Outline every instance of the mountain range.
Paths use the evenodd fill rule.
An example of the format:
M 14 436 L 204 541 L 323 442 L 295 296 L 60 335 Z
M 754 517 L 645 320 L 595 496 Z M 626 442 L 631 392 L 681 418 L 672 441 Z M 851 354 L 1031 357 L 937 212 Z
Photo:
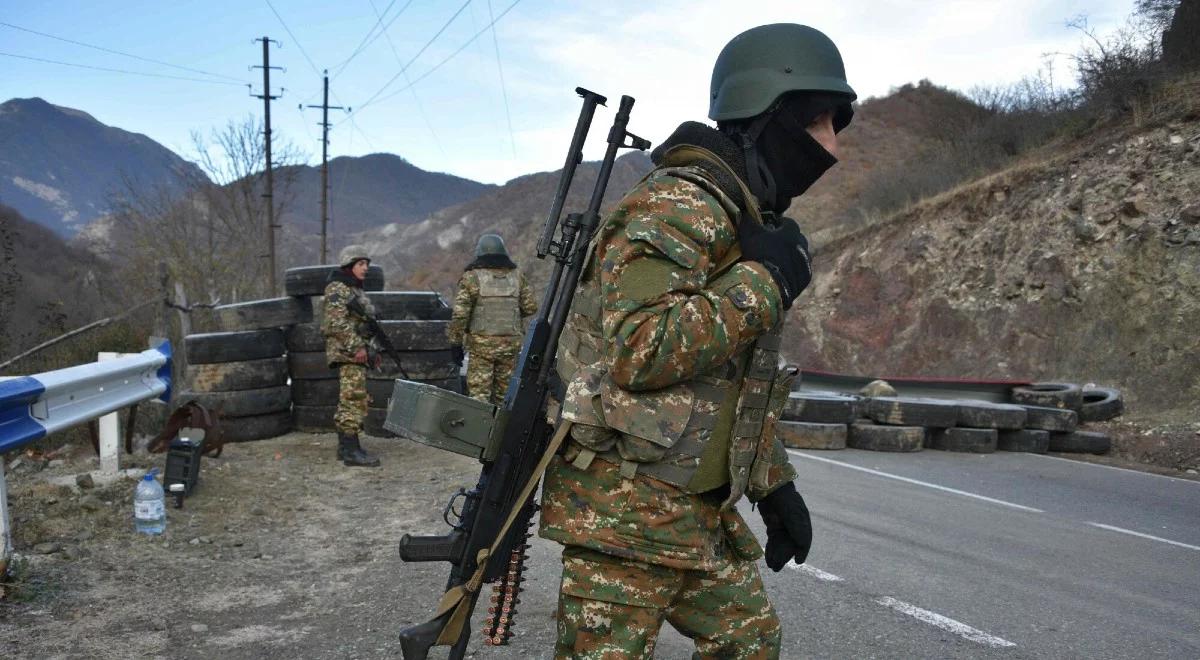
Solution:
M 197 167 L 146 136 L 103 124 L 83 111 L 55 105 L 39 98 L 13 99 L 0 104 L 0 202 L 64 237 L 71 237 L 86 225 L 109 212 L 113 197 L 131 188 L 144 190 L 156 187 L 169 192 L 180 190 L 181 175 L 203 176 Z

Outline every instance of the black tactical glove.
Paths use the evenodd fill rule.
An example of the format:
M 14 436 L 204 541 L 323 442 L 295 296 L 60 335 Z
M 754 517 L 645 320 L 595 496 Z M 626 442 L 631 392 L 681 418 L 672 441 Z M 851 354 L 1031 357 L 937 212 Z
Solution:
M 786 217 L 781 217 L 778 225 L 764 226 L 748 218 L 739 223 L 739 241 L 744 260 L 760 262 L 770 272 L 780 291 L 784 309 L 789 309 L 797 296 L 808 286 L 812 277 L 808 242 L 795 221 Z
M 457 364 L 461 366 L 463 362 L 465 354 L 462 345 L 453 345 L 449 348 L 451 349 L 453 361 Z
M 767 534 L 767 542 L 765 550 L 765 558 L 767 566 L 778 573 L 793 557 L 798 565 L 804 563 L 811 547 L 812 539 L 812 531 L 809 513 L 803 499 L 796 490 L 793 482 L 787 482 L 758 503 L 758 508 L 766 526 Z

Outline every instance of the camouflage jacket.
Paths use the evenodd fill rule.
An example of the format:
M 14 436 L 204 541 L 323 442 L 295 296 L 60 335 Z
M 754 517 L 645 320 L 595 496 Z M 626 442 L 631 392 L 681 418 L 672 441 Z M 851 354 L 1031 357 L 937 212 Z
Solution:
M 454 300 L 452 316 L 447 328 L 447 337 L 452 345 L 463 345 L 465 335 L 469 334 L 473 312 L 480 297 L 480 284 L 479 277 L 481 273 L 501 272 L 505 269 L 474 268 L 465 271 L 460 279 Z M 538 304 L 524 274 L 518 271 L 519 291 L 517 304 L 521 317 L 528 317 L 537 311 Z
M 321 330 L 326 339 L 326 357 L 328 364 L 332 367 L 338 364 L 354 362 L 354 357 L 358 350 L 372 347 L 364 318 L 349 309 L 347 304 L 354 299 L 359 299 L 368 314 L 374 314 L 374 307 L 361 287 L 353 286 L 351 278 L 336 270 L 324 292 L 324 310 L 321 325 Z
M 622 440 L 650 439 L 643 444 L 651 450 L 660 437 L 677 440 L 701 426 L 714 427 L 723 406 L 701 401 L 699 383 L 727 373 L 762 334 L 780 322 L 783 311 L 779 292 L 766 269 L 756 262 L 740 262 L 733 204 L 698 167 L 657 169 L 626 195 L 604 222 L 591 248 L 595 254 L 586 277 L 598 276 L 598 286 L 580 285 L 558 358 L 568 388 L 562 416 L 575 422 L 572 438 L 620 432 Z M 642 561 L 688 569 L 712 570 L 732 553 L 746 559 L 762 553 L 736 509 L 722 510 L 709 496 L 694 495 L 643 474 L 623 479 L 612 462 L 598 460 L 583 469 L 559 459 L 548 471 L 543 489 L 542 537 Z M 765 456 L 768 466 L 746 492 L 756 501 L 795 476 L 781 443 L 772 437 Z M 599 337 L 583 327 L 597 311 L 602 322 Z M 569 460 L 579 448 L 572 445 L 565 456 Z

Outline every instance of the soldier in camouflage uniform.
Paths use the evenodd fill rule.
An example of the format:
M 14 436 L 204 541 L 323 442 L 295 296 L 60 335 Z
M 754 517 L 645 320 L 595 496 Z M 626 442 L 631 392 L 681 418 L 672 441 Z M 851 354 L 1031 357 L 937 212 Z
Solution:
M 359 309 L 369 315 L 374 313 L 371 302 L 363 290 L 363 283 L 370 265 L 370 259 L 364 245 L 349 245 L 340 252 L 339 262 L 342 268 L 331 271 L 324 293 L 324 312 L 321 329 L 326 339 L 326 356 L 329 367 L 339 372 L 339 401 L 333 418 L 339 439 L 337 458 L 348 466 L 376 467 L 380 465 L 379 459 L 369 454 L 362 448 L 359 437 L 368 410 L 369 398 L 366 388 L 366 373 L 369 361 L 379 359 L 371 349 L 363 314 L 351 308 L 351 301 L 357 301 Z
M 502 403 L 521 347 L 524 324 L 522 319 L 537 312 L 537 304 L 525 277 L 508 256 L 502 238 L 495 234 L 486 234 L 479 237 L 474 258 L 460 279 L 447 332 L 456 360 L 461 364 L 464 351 L 470 355 L 466 378 L 467 394 L 474 398 L 497 405 Z
M 651 154 L 657 167 L 624 197 L 596 232 L 557 355 L 559 374 L 567 385 L 561 416 L 572 424 L 565 450 L 550 463 L 543 486 L 540 535 L 564 545 L 556 658 L 650 658 L 663 620 L 694 640 L 698 658 L 778 658 L 781 645 L 781 626 L 764 590 L 755 560 L 765 554 L 734 505 L 744 495 L 757 504 L 767 529 L 766 564 L 776 572 L 792 561 L 804 563 L 812 541 L 808 510 L 792 482 L 796 475 L 773 429 L 797 372 L 779 362 L 780 327 L 787 310 L 812 278 L 807 242 L 795 221 L 782 216 L 790 203 L 836 161 L 837 132 L 849 123 L 854 99 L 837 48 L 825 35 L 804 25 L 780 24 L 756 27 L 736 37 L 723 50 L 714 66 L 710 113 L 719 128 L 688 121 Z

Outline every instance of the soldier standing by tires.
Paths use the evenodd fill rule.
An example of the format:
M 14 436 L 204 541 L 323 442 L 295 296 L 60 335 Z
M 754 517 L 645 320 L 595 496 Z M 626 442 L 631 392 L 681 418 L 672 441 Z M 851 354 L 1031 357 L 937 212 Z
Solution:
M 795 221 L 782 216 L 791 202 L 836 162 L 837 132 L 850 122 L 855 93 L 847 83 L 839 51 L 827 36 L 805 25 L 779 24 L 756 27 L 734 38 L 722 51 L 713 70 L 709 116 L 719 128 L 687 121 L 651 154 L 656 166 L 600 224 L 556 356 L 566 391 L 562 415 L 573 422 L 566 450 L 549 465 L 543 486 L 541 535 L 564 545 L 556 658 L 650 658 L 663 619 L 692 639 L 701 658 L 778 658 L 781 650 L 781 624 L 767 597 L 755 562 L 764 552 L 733 504 L 744 495 L 757 504 L 767 529 L 766 564 L 776 572 L 792 561 L 804 563 L 812 541 L 808 510 L 792 482 L 796 474 L 773 431 L 796 371 L 778 368 L 779 327 L 789 307 L 812 278 L 807 242 Z
M 520 350 L 524 331 L 524 319 L 537 311 L 537 304 L 526 279 L 508 255 L 502 238 L 495 234 L 484 234 L 478 240 L 474 260 L 466 268 L 459 282 L 447 334 L 457 361 L 461 364 L 464 351 L 470 355 L 466 378 L 467 394 L 474 398 L 497 405 L 502 403 Z
M 371 262 L 366 247 L 359 245 L 349 245 L 340 252 L 339 261 L 341 268 L 331 272 L 324 293 L 324 313 L 321 329 L 326 339 L 326 357 L 329 367 L 339 372 L 339 400 L 334 417 L 334 425 L 338 433 L 337 458 L 347 466 L 380 466 L 379 459 L 367 453 L 360 444 L 359 435 L 368 411 L 369 397 L 366 388 L 366 373 L 370 359 L 379 360 L 369 349 L 368 332 L 364 326 L 365 319 L 349 307 L 352 300 L 358 300 L 367 314 L 373 314 L 373 307 L 362 286 Z

